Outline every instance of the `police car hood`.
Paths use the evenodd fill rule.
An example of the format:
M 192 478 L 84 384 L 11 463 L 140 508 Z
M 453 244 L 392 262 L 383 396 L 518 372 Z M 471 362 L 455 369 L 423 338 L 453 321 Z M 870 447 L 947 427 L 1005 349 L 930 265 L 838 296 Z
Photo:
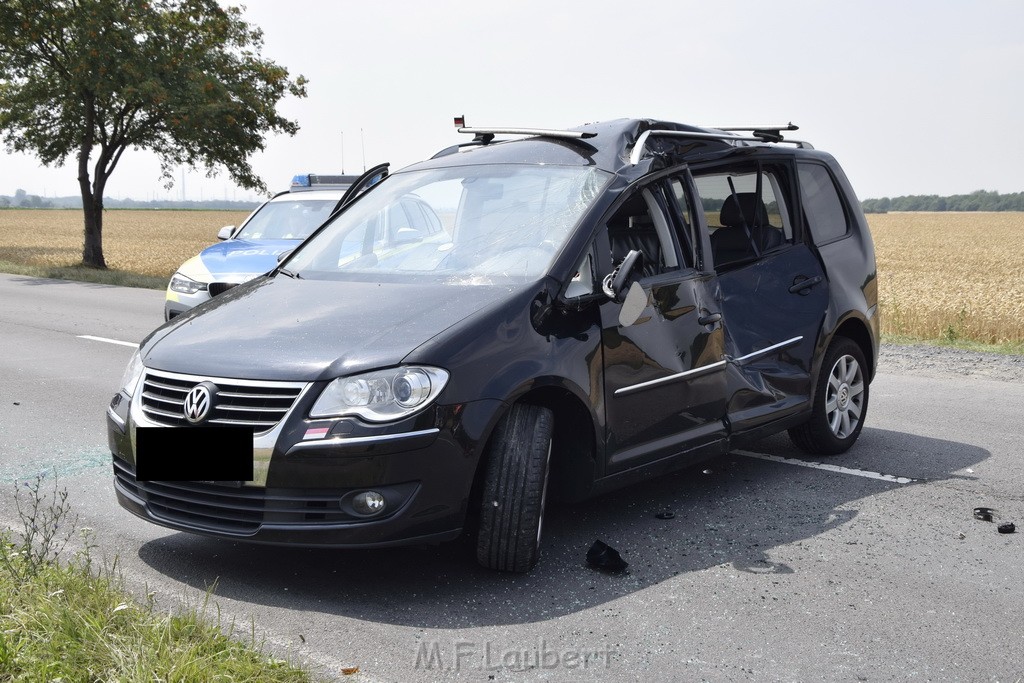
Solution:
M 298 246 L 302 240 L 290 240 L 286 239 L 254 241 L 239 239 L 220 242 L 203 250 L 200 255 L 201 264 L 211 275 L 210 279 L 214 281 L 231 274 L 256 275 L 266 273 L 276 267 L 279 255 Z M 190 277 L 194 277 L 190 273 L 184 273 Z
M 237 287 L 177 317 L 152 333 L 141 345 L 142 356 L 146 367 L 173 372 L 214 377 L 295 381 L 316 381 L 398 364 L 416 348 L 477 311 L 509 299 L 510 286 L 466 286 L 355 282 L 295 279 L 280 275 L 259 278 Z

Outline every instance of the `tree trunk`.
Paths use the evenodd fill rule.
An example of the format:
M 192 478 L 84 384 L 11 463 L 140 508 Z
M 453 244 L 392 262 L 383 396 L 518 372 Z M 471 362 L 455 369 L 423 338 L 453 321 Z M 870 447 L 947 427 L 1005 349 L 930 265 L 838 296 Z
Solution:
M 91 192 L 82 192 L 84 219 L 84 241 L 82 263 L 86 266 L 104 269 L 106 268 L 102 245 L 102 223 L 103 215 L 102 198 L 97 202 Z
M 102 246 L 102 237 L 103 183 L 98 173 L 95 190 L 90 187 L 89 162 L 94 140 L 94 133 L 93 129 L 94 115 L 91 96 L 86 96 L 86 119 L 84 123 L 84 131 L 79 150 L 79 171 L 78 178 L 83 207 L 84 221 L 84 238 L 82 262 L 84 266 L 106 269 Z

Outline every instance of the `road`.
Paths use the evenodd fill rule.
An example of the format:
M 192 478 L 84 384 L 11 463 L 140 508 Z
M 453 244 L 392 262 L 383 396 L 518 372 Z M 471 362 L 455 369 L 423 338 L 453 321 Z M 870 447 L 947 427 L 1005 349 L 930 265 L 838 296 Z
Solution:
M 137 343 L 162 320 L 162 292 L 0 275 L 0 485 L 0 520 L 14 525 L 13 484 L 41 471 L 56 472 L 83 524 L 94 529 L 103 555 L 117 558 L 130 588 L 155 590 L 160 604 L 199 603 L 209 586 L 225 620 L 265 633 L 268 648 L 330 676 L 359 681 L 502 680 L 870 680 L 898 678 L 1019 681 L 1024 675 L 1022 556 L 1024 534 L 998 535 L 994 524 L 973 519 L 973 507 L 996 507 L 1002 519 L 1024 524 L 1024 463 L 1020 451 L 1024 382 L 976 377 L 969 368 L 889 369 L 884 356 L 872 390 L 867 426 L 854 450 L 817 468 L 780 436 L 667 478 L 548 513 L 541 564 L 527 576 L 501 575 L 478 568 L 464 542 L 436 547 L 347 552 L 259 547 L 195 537 L 149 525 L 120 510 L 113 494 L 103 415 L 133 348 L 117 342 Z M 586 568 L 584 554 L 595 538 L 614 546 L 630 564 L 627 574 L 611 575 Z M 341 676 L 342 667 L 359 667 L 358 675 Z M 665 509 L 676 514 L 671 520 L 654 516 Z

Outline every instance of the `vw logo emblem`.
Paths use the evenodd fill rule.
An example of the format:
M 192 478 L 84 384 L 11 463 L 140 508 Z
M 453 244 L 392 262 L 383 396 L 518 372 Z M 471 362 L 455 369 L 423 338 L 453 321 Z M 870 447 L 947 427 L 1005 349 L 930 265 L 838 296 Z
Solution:
M 211 394 L 210 390 L 207 386 L 200 384 L 191 389 L 185 398 L 183 407 L 184 415 L 187 421 L 192 424 L 198 424 L 206 418 L 210 410 L 212 402 Z

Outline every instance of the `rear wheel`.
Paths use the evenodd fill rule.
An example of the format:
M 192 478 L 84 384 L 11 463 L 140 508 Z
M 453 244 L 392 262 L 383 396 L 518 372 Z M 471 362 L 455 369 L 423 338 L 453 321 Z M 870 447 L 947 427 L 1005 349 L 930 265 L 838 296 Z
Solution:
M 515 404 L 497 426 L 488 446 L 477 541 L 477 560 L 484 566 L 502 571 L 525 572 L 533 568 L 538 559 L 546 496 L 553 430 L 553 413 L 548 409 L 537 405 Z
M 811 418 L 804 424 L 789 430 L 790 439 L 801 449 L 812 454 L 833 455 L 844 452 L 852 446 L 860 434 L 866 416 L 869 392 L 864 354 L 856 343 L 846 337 L 837 337 L 828 348 L 818 378 Z

